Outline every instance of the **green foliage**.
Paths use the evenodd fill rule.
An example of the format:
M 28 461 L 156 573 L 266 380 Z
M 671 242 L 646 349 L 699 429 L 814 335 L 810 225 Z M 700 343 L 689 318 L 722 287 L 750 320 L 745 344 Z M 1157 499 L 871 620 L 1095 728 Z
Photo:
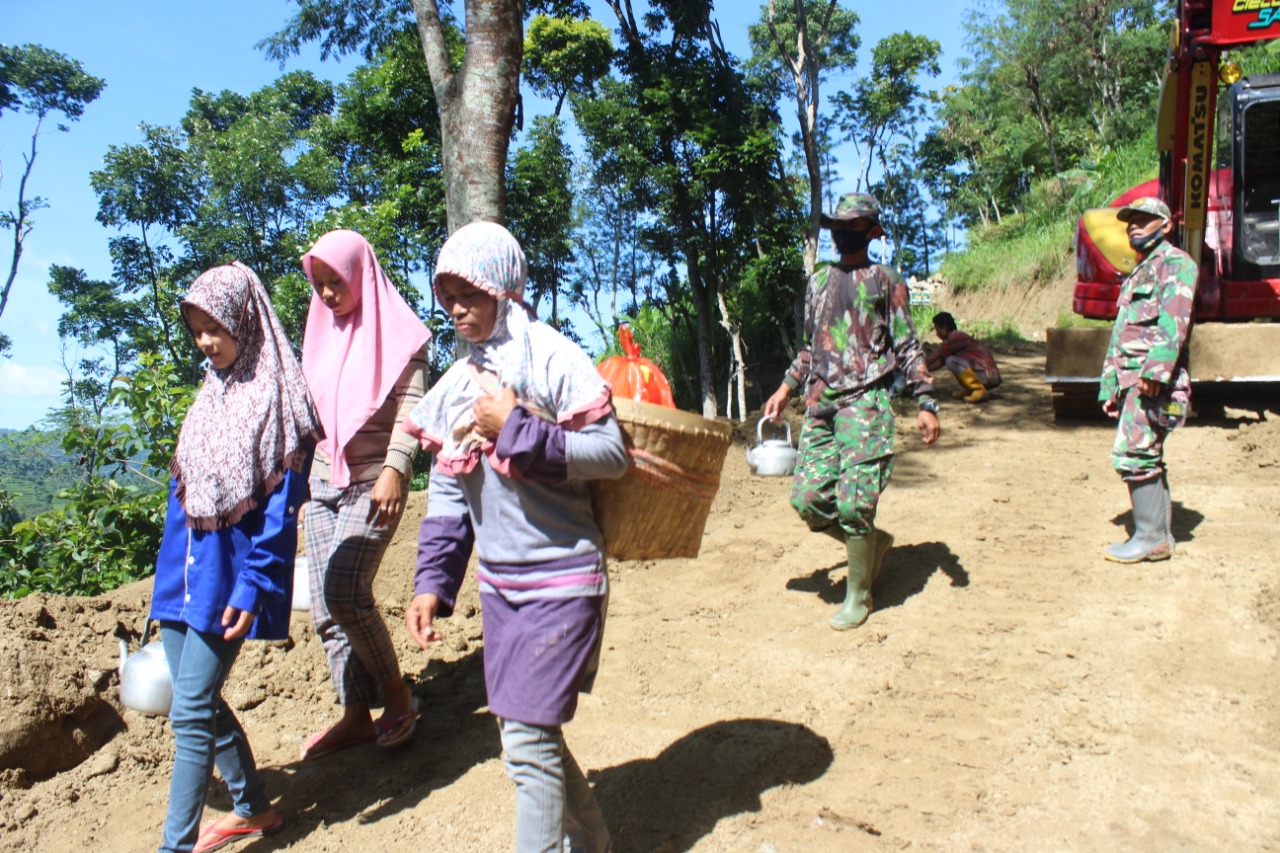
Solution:
M 182 419 L 194 396 L 194 388 L 182 384 L 172 365 L 153 355 L 143 355 L 137 370 L 111 390 L 110 402 L 121 409 L 122 417 L 78 422 L 74 411 L 67 413 L 68 426 L 62 440 L 63 451 L 75 459 L 82 473 L 80 482 L 58 494 L 65 507 L 0 527 L 0 595 L 20 597 L 35 591 L 74 595 L 97 595 L 152 572 L 163 529 L 167 490 L 167 471 Z M 126 471 L 136 476 L 124 484 Z
M 1092 160 L 1081 161 L 1081 168 L 1034 183 L 1025 198 L 1025 212 L 1004 216 L 1000 221 L 969 229 L 966 250 L 946 256 L 939 271 L 957 292 L 1029 282 L 1047 283 L 1073 274 L 1075 260 L 1073 246 L 1077 219 L 1089 208 L 1108 206 L 1117 196 L 1156 176 L 1153 127 L 1144 134 L 1126 145 L 1101 149 Z
M 1158 79 L 1167 52 L 1171 4 L 1118 0 L 1063 5 L 1045 0 L 1010 0 L 971 11 L 965 25 L 971 57 L 962 60 L 961 85 L 948 87 L 942 98 L 939 126 L 931 136 L 932 162 L 950 175 L 933 179 L 947 188 L 948 213 L 966 226 L 1000 220 L 1023 205 L 1035 182 L 1067 172 L 1098 150 L 1126 145 L 1151 127 Z
M 508 173 L 508 227 L 523 247 L 528 264 L 526 300 L 537 310 L 545 299 L 550 302 L 550 322 L 559 328 L 563 323 L 560 310 L 561 296 L 574 255 L 572 237 L 574 195 L 572 185 L 572 154 L 563 138 L 563 122 L 555 117 L 539 117 L 534 120 L 528 145 L 517 150 Z
M 1072 246 L 1075 224 L 1074 217 L 1065 216 L 1057 222 L 1044 226 L 997 233 L 972 240 L 963 252 L 948 255 L 941 264 L 940 273 L 956 292 L 1035 282 L 1044 284 L 1071 273 L 1075 263 Z
M 1025 342 L 1027 340 L 1014 318 L 1005 314 L 998 322 L 982 321 L 974 321 L 967 324 L 966 332 L 987 344 L 1000 344 L 1007 345 Z
M 78 120 L 82 115 L 86 105 L 97 99 L 105 85 L 104 81 L 86 73 L 81 63 L 62 54 L 39 45 L 30 44 L 18 46 L 0 44 L 0 112 L 21 110 L 42 119 L 50 113 L 58 112 L 72 120 Z
M 856 29 L 861 21 L 858 13 L 826 0 L 786 0 L 774 4 L 771 14 L 768 4 L 761 4 L 759 21 L 748 26 L 748 37 L 753 51 L 748 66 L 751 71 L 773 78 L 777 87 L 776 97 L 782 97 L 793 88 L 793 63 L 797 61 L 796 46 L 802 34 L 806 45 L 806 58 L 823 81 L 833 74 L 852 70 L 856 65 L 860 39 Z M 790 55 L 784 56 L 782 50 L 788 51 Z
M 781 134 L 767 89 L 745 78 L 713 33 L 709 6 L 669 4 L 647 17 L 644 31 L 626 17 L 619 21 L 624 45 L 618 61 L 621 76 L 600 81 L 595 98 L 573 98 L 573 111 L 584 137 L 591 170 L 590 189 L 606 188 L 630 215 L 638 243 L 656 264 L 656 300 L 680 334 L 689 333 L 694 344 L 690 374 L 697 377 L 697 398 L 703 410 L 715 405 L 721 375 L 730 367 L 719 353 L 728 352 L 719 324 L 718 298 L 724 294 L 731 326 L 740 322 L 733 306 L 750 258 L 795 243 L 793 201 L 778 169 Z M 615 257 L 631 254 L 626 246 Z
M 76 482 L 74 460 L 62 450 L 60 434 L 32 428 L 22 431 L 5 431 L 0 434 L 0 490 L 4 493 L 8 510 L 13 513 L 12 522 L 30 517 L 61 505 L 57 498 L 58 493 Z
M 0 118 L 5 112 L 22 111 L 35 117 L 28 147 L 22 158 L 23 167 L 19 175 L 15 208 L 0 211 L 0 230 L 12 231 L 12 247 L 7 277 L 0 289 L 0 316 L 4 313 L 19 267 L 25 240 L 33 228 L 32 213 L 48 206 L 42 197 L 28 195 L 28 187 L 38 154 L 37 145 L 42 124 L 51 114 L 58 113 L 70 121 L 78 121 L 88 103 L 96 100 L 105 85 L 104 81 L 86 73 L 80 63 L 64 55 L 38 45 L 13 46 L 0 44 Z M 7 335 L 0 334 L 0 356 L 10 351 L 12 341 Z M 60 131 L 68 131 L 67 126 L 60 123 L 55 126 Z
M 570 93 L 588 95 L 593 91 L 595 83 L 608 73 L 615 52 L 608 30 L 598 21 L 563 17 L 558 19 L 538 14 L 528 23 L 523 54 L 524 78 L 534 92 L 557 100 L 555 114 L 559 116 L 561 105 Z
M 859 176 L 859 185 L 869 184 L 873 158 L 884 166 L 885 148 L 893 137 L 907 132 L 921 116 L 926 100 L 920 81 L 922 77 L 937 77 L 941 72 L 940 62 L 941 48 L 937 41 L 903 31 L 882 39 L 873 49 L 871 73 L 857 80 L 851 90 L 835 92 L 832 99 L 836 107 L 839 125 L 846 138 L 855 141 L 863 152 L 863 169 Z

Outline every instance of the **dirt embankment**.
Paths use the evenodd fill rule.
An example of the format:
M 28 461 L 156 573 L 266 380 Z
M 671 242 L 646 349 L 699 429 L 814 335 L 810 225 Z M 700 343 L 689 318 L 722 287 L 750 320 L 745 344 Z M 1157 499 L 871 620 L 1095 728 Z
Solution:
M 900 420 L 898 465 L 879 520 L 898 540 L 875 590 L 877 611 L 857 632 L 833 633 L 825 622 L 842 595 L 843 553 L 831 540 L 808 534 L 788 506 L 786 480 L 749 476 L 740 444 L 732 448 L 699 560 L 616 563 L 602 675 L 566 734 L 596 788 L 621 853 L 827 853 L 867 850 L 1280 850 L 1280 560 L 1273 545 L 1280 506 L 1280 432 L 1275 415 L 1230 409 L 1225 420 L 1192 422 L 1168 442 L 1178 555 L 1170 562 L 1124 567 L 1099 558 L 1128 522 L 1127 498 L 1106 460 L 1112 436 L 1107 425 L 1054 425 L 1041 381 L 1038 344 L 1000 352 L 1006 385 L 983 407 L 945 406 L 940 444 L 921 448 L 909 412 Z M 415 530 L 410 522 L 397 534 L 377 586 L 405 671 L 429 709 L 414 743 L 393 753 L 366 746 L 305 765 L 296 760 L 301 741 L 336 715 L 322 651 L 302 613 L 285 642 L 247 644 L 225 692 L 246 725 L 287 829 L 241 850 L 372 851 L 414 848 L 475 853 L 511 849 L 513 794 L 500 763 L 495 723 L 485 712 L 478 599 L 471 584 L 445 630 L 448 639 L 428 654 L 412 648 L 400 623 L 410 590 Z M 116 637 L 142 631 L 150 585 L 141 583 L 90 601 L 40 597 L 0 605 L 0 645 L 8 660 L 0 700 L 0 849 L 58 853 L 71 849 L 154 850 L 163 820 L 172 747 L 167 725 L 118 707 Z M 215 784 L 209 816 L 230 806 Z M 408 517 L 420 516 L 423 496 L 415 495 Z

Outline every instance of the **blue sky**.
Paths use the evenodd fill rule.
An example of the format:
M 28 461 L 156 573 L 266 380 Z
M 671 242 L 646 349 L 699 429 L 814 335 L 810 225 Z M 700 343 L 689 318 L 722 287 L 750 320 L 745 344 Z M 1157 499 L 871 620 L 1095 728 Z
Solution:
M 55 328 L 61 307 L 45 290 L 51 263 L 83 268 L 90 278 L 107 279 L 112 274 L 106 241 L 115 233 L 96 222 L 97 200 L 89 185 L 89 173 L 99 168 L 109 146 L 138 143 L 140 124 L 174 125 L 186 110 L 192 90 L 252 92 L 275 79 L 281 70 L 253 46 L 285 23 L 296 7 L 287 0 L 222 0 L 216 4 L 151 0 L 41 0 L 37 3 L 5 0 L 0 40 L 9 44 L 37 43 L 81 61 L 86 71 L 107 81 L 103 93 L 65 133 L 56 132 L 48 121 L 38 141 L 38 156 L 27 192 L 44 197 L 50 207 L 37 211 L 0 329 L 14 340 L 10 359 L 0 358 L 0 428 L 23 428 L 40 420 L 59 400 L 63 356 Z M 906 30 L 936 38 L 943 46 L 944 77 L 950 78 L 962 43 L 961 18 L 968 3 L 937 0 L 892 3 L 843 1 L 862 17 L 860 67 L 865 70 L 872 45 L 889 34 Z M 32 126 L 29 115 L 7 113 L 0 119 L 1 209 L 12 210 Z M 756 19 L 761 4 L 747 0 L 719 0 L 717 16 L 728 49 L 739 56 L 748 53 L 746 27 Z M 314 48 L 288 64 L 287 69 L 308 68 L 329 79 L 343 81 L 356 62 L 321 62 Z M 8 272 L 13 234 L 0 231 L 0 268 Z M 600 2 L 596 16 L 613 28 L 612 12 Z M 857 168 L 852 158 L 841 170 L 850 176 Z M 72 344 L 66 361 L 73 364 L 79 357 Z M 794 111 L 784 103 L 784 116 Z

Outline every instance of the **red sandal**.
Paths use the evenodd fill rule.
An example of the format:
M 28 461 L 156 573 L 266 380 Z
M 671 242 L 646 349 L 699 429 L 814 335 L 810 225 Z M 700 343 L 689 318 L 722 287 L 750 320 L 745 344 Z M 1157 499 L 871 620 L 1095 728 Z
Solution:
M 272 821 L 263 827 L 220 828 L 220 819 L 211 824 L 202 831 L 199 840 L 194 848 L 193 853 L 209 853 L 236 841 L 273 834 L 281 830 L 284 825 L 284 817 L 277 813 Z M 201 843 L 208 839 L 207 843 Z

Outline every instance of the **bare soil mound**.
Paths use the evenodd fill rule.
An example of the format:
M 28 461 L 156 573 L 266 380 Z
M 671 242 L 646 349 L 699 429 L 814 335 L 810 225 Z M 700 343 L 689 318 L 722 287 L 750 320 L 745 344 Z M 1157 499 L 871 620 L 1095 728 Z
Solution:
M 832 540 L 807 533 L 788 505 L 786 479 L 750 477 L 742 455 L 755 424 L 740 428 L 698 559 L 615 563 L 603 672 L 566 734 L 596 788 L 621 853 L 931 850 L 1277 850 L 1280 824 L 1280 560 L 1273 546 L 1279 509 L 1277 416 L 1243 411 L 1192 422 L 1168 441 L 1179 553 L 1169 562 L 1118 567 L 1099 556 L 1130 519 L 1125 491 L 1107 464 L 1112 432 L 1106 424 L 1054 425 L 1040 374 L 1042 352 L 1031 344 L 999 353 L 1006 382 L 986 405 L 945 405 L 940 444 L 922 448 L 908 407 L 901 415 L 897 468 L 879 520 L 897 539 L 875 591 L 877 611 L 859 631 L 833 633 L 826 620 L 843 593 L 844 553 Z M 372 851 L 414 848 L 475 853 L 511 849 L 513 794 L 500 762 L 496 725 L 485 711 L 478 598 L 470 582 L 440 645 L 427 654 L 412 647 L 401 623 L 411 588 L 419 494 L 381 569 L 377 591 L 407 675 L 429 709 L 415 741 L 396 752 L 363 746 L 313 763 L 297 761 L 301 741 L 337 715 L 323 655 L 304 614 L 297 614 L 287 642 L 247 644 L 225 692 L 248 730 L 286 829 L 238 850 Z M 8 660 L 0 698 L 0 849 L 60 853 L 70 849 L 155 850 L 164 814 L 172 746 L 166 722 L 119 708 L 117 690 L 118 636 L 136 642 L 143 630 L 150 585 L 144 581 L 98 599 L 35 598 L 0 604 L 0 645 Z M 215 782 L 209 817 L 230 806 Z

